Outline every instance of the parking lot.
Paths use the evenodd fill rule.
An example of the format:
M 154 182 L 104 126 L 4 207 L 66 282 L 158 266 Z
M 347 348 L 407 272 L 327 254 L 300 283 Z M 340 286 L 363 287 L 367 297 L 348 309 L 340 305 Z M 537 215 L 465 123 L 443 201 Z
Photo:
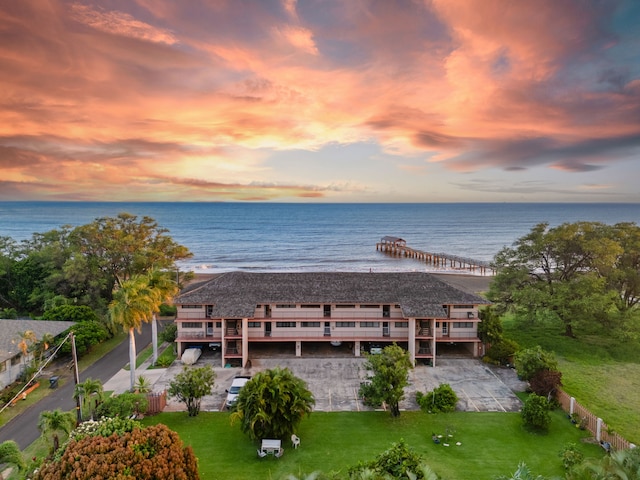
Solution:
M 213 366 L 217 376 L 212 395 L 203 398 L 202 411 L 219 411 L 224 409 L 226 390 L 236 375 L 254 375 L 259 371 L 276 367 L 286 367 L 306 382 L 316 401 L 314 411 L 352 411 L 371 410 L 358 397 L 359 384 L 367 377 L 363 366 L 366 358 L 360 357 L 316 356 L 304 357 L 287 356 L 282 358 L 268 357 L 252 358 L 250 369 L 234 368 L 222 368 L 219 353 L 208 353 L 199 360 L 196 366 L 207 363 Z M 415 397 L 415 391 L 427 392 L 447 382 L 460 398 L 456 409 L 466 411 L 480 411 L 511 412 L 520 410 L 521 403 L 513 391 L 525 390 L 525 384 L 517 380 L 515 371 L 505 368 L 490 367 L 477 359 L 467 358 L 439 358 L 436 367 L 419 365 L 410 371 L 410 385 L 405 389 L 406 395 L 400 406 L 405 410 L 419 410 Z M 154 382 L 154 391 L 161 391 L 182 368 L 181 362 L 177 361 Z M 184 405 L 170 398 L 166 411 L 180 411 L 185 409 Z

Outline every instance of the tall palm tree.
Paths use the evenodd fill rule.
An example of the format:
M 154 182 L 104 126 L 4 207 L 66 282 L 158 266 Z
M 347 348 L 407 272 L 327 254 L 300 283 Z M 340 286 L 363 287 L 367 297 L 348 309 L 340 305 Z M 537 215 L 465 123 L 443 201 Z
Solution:
M 153 357 L 153 364 L 157 363 L 158 355 L 158 338 L 157 313 L 160 309 L 161 304 L 170 302 L 178 291 L 179 287 L 172 277 L 172 273 L 158 269 L 154 269 L 149 272 L 149 284 L 155 295 L 154 300 L 156 303 L 152 312 L 152 335 Z
M 52 453 L 57 451 L 60 445 L 59 433 L 64 433 L 68 435 L 76 426 L 76 418 L 74 412 L 63 412 L 59 409 L 51 411 L 44 411 L 40 413 L 38 428 L 43 436 L 51 435 L 52 442 L 53 444 Z
M 136 356 L 135 329 L 140 333 L 143 322 L 149 322 L 157 303 L 156 294 L 151 287 L 149 283 L 149 277 L 146 275 L 134 275 L 129 279 L 124 281 L 114 290 L 113 299 L 109 306 L 109 311 L 111 319 L 116 323 L 120 324 L 129 335 L 130 377 L 130 391 L 134 391 L 135 385 Z
M 16 442 L 11 440 L 9 440 L 4 442 L 0 443 L 0 465 L 6 464 L 10 464 L 14 465 L 21 470 L 26 468 L 26 464 L 24 460 L 23 456 Z M 0 480 L 4 479 L 0 470 Z
M 96 379 L 88 378 L 85 381 L 76 385 L 73 398 L 77 400 L 79 397 L 81 400 L 81 406 L 88 407 L 87 418 L 93 419 L 96 408 L 103 399 L 104 393 L 102 382 Z M 81 417 L 85 419 L 83 412 L 81 412 Z

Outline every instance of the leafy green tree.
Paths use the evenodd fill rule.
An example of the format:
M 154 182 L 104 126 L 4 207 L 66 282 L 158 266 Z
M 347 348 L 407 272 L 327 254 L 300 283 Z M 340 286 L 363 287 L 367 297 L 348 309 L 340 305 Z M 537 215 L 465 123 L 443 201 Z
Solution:
M 104 393 L 102 382 L 96 379 L 88 378 L 83 382 L 79 383 L 75 387 L 73 398 L 81 400 L 81 416 L 83 419 L 94 418 L 95 411 L 98 405 L 103 401 Z
M 200 413 L 201 398 L 207 395 L 210 395 L 215 382 L 216 374 L 210 365 L 196 368 L 185 366 L 182 372 L 176 375 L 169 385 L 168 394 L 186 404 L 189 416 L 196 416 Z
M 482 321 L 478 325 L 478 333 L 479 337 L 486 345 L 490 346 L 503 340 L 503 328 L 501 320 L 494 307 L 490 306 L 483 309 L 479 312 L 479 316 Z
M 558 371 L 548 370 L 542 370 L 535 373 L 533 377 L 529 381 L 531 391 L 550 400 L 554 397 L 558 388 L 562 386 L 562 373 Z
M 142 428 L 138 428 L 115 435 L 105 436 L 87 436 L 69 444 L 61 457 L 45 463 L 34 476 L 34 480 L 61 480 L 65 479 L 90 480 L 97 478 L 151 480 L 156 479 L 195 480 L 199 479 L 197 460 L 190 446 L 185 447 L 178 434 L 163 424 Z
M 558 371 L 558 363 L 553 353 L 544 350 L 538 344 L 538 346 L 518 351 L 515 355 L 514 360 L 515 365 L 518 375 L 522 380 L 529 381 L 538 373 L 542 371 Z
M 425 394 L 421 392 L 416 392 L 416 400 L 423 411 L 430 413 L 442 413 L 455 411 L 458 400 L 457 394 L 454 391 L 449 384 L 441 384 L 432 391 Z
M 310 414 L 315 401 L 305 382 L 296 376 L 287 368 L 276 368 L 259 372 L 240 390 L 234 411 L 231 416 L 232 423 L 239 422 L 243 432 L 249 434 L 252 439 L 269 438 L 276 438 L 283 439 L 289 437 L 294 432 L 304 416 Z
M 163 270 L 175 270 L 174 263 L 192 256 L 187 248 L 178 244 L 167 234 L 168 230 L 160 227 L 154 219 L 145 216 L 138 220 L 137 216 L 126 213 L 121 213 L 115 217 L 98 218 L 91 223 L 74 229 L 70 236 L 71 243 L 79 252 L 86 269 L 104 280 L 105 298 L 110 299 L 111 293 L 117 291 L 115 287 L 130 279 L 135 275 L 145 274 L 155 268 Z
M 523 406 L 521 413 L 524 424 L 529 427 L 539 430 L 547 430 L 551 420 L 549 409 L 549 403 L 546 398 L 532 393 L 526 400 Z
M 23 456 L 16 442 L 11 440 L 0 443 L 0 465 L 9 464 L 15 465 L 19 470 L 23 470 L 27 467 Z M 3 476 L 0 470 L 0 480 L 2 480 Z
M 606 275 L 611 288 L 615 291 L 620 292 L 620 309 L 624 311 L 635 308 L 640 302 L 640 227 L 634 223 L 620 223 L 612 226 L 612 233 L 613 237 L 622 248 L 622 252 L 618 256 L 614 269 Z
M 359 395 L 364 398 L 367 405 L 377 406 L 385 403 L 389 406 L 392 417 L 400 416 L 399 402 L 404 398 L 404 389 L 408 384 L 408 371 L 413 367 L 408 352 L 395 344 L 384 348 L 380 355 L 368 355 L 364 368 L 373 373 L 368 375 L 367 380 L 360 385 Z
M 43 436 L 46 438 L 51 438 L 52 446 L 52 453 L 56 452 L 60 446 L 60 434 L 63 433 L 67 435 L 71 432 L 76 425 L 76 418 L 74 412 L 63 412 L 58 409 L 51 411 L 44 411 L 40 413 L 38 428 Z
M 82 322 L 71 325 L 68 331 L 74 332 L 77 354 L 80 357 L 90 350 L 94 346 L 102 342 L 111 336 L 102 323 L 92 322 Z M 71 342 L 67 341 L 60 347 L 59 354 L 71 354 Z
M 486 353 L 486 356 L 498 364 L 503 365 L 509 364 L 512 360 L 519 347 L 517 343 L 513 340 L 504 338 L 498 342 L 493 343 Z
M 497 304 L 500 312 L 511 310 L 532 321 L 541 315 L 557 320 L 563 325 L 565 336 L 574 337 L 576 328 L 587 329 L 594 325 L 601 325 L 615 307 L 619 292 L 609 289 L 605 276 L 614 270 L 619 256 L 623 254 L 623 249 L 612 235 L 609 227 L 596 222 L 578 222 L 566 223 L 551 229 L 546 223 L 538 224 L 529 233 L 515 242 L 514 247 L 502 249 L 496 256 L 493 262 L 498 271 L 490 286 L 488 298 Z
M 174 323 L 170 323 L 163 328 L 159 335 L 160 340 L 164 342 L 171 343 L 175 342 L 177 335 L 177 325 Z
M 62 305 L 56 306 L 45 311 L 42 316 L 42 320 L 57 321 L 86 322 L 99 322 L 100 318 L 92 308 L 86 305 L 77 305 L 66 304 Z
M 114 293 L 113 299 L 109 306 L 109 312 L 110 316 L 115 323 L 122 325 L 125 332 L 128 332 L 129 338 L 130 390 L 133 391 L 135 386 L 136 354 L 135 331 L 141 332 L 142 323 L 150 321 L 156 304 L 156 296 L 149 284 L 149 278 L 145 275 L 134 275 L 133 277 L 121 283 Z

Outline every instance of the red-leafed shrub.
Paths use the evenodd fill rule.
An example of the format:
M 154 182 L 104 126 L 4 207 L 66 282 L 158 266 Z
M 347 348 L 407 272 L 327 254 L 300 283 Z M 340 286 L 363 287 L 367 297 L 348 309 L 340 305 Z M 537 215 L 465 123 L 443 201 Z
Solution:
M 78 441 L 71 441 L 62 457 L 58 460 L 45 463 L 35 476 L 33 480 L 59 480 L 71 478 L 80 480 L 101 479 L 135 480 L 156 479 L 179 480 L 199 480 L 196 458 L 190 446 L 185 447 L 177 434 L 162 424 L 142 429 L 138 428 L 120 435 L 114 434 L 108 437 L 99 436 L 85 437 Z

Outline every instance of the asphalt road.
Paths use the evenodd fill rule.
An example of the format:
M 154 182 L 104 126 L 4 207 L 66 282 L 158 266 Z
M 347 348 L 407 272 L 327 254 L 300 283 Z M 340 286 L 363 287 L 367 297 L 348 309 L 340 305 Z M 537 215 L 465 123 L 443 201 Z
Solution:
M 76 409 L 76 403 L 72 396 L 75 387 L 72 373 L 65 383 L 41 400 L 0 428 L 0 443 L 7 440 L 14 440 L 22 450 L 39 438 L 40 432 L 37 427 L 40 412 L 58 409 L 65 411 Z M 123 342 L 80 374 L 81 383 L 88 378 L 99 379 L 103 384 L 127 364 L 129 359 L 129 345 L 127 337 Z M 151 342 L 151 325 L 145 324 L 140 335 L 136 331 L 136 347 L 139 352 Z M 40 388 L 49 388 L 44 386 Z

